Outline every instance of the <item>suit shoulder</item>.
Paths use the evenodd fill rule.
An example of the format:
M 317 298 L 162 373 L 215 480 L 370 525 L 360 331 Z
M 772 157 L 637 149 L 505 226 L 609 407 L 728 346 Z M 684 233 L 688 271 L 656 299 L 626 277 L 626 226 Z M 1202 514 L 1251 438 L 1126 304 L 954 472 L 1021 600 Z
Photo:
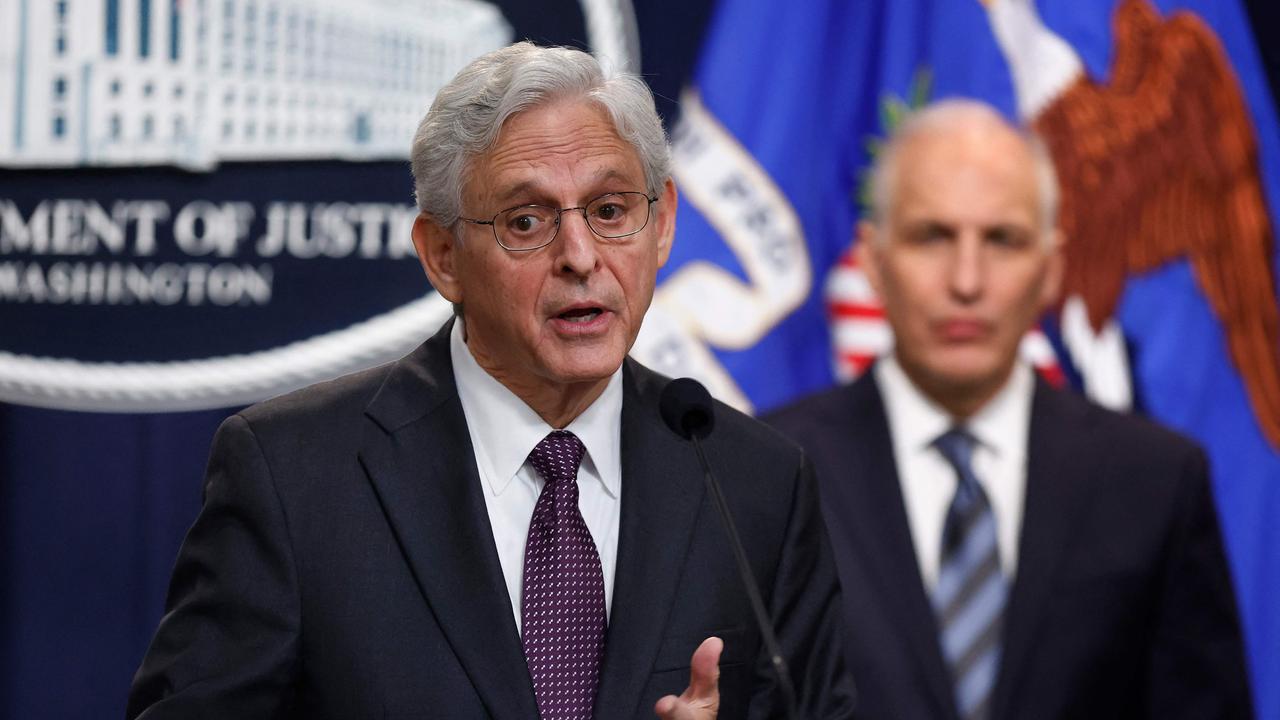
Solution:
M 877 390 L 867 373 L 852 383 L 821 390 L 800 398 L 787 405 L 764 414 L 760 418 L 767 424 L 777 428 L 792 437 L 801 437 L 810 431 L 826 428 L 879 405 Z
M 219 429 L 211 451 L 210 463 L 239 463 L 230 459 L 247 452 L 260 457 L 271 476 L 277 492 L 292 497 L 299 491 L 310 497 L 312 487 L 334 487 L 324 480 L 341 483 L 351 474 L 358 450 L 373 425 L 364 412 L 386 380 L 393 363 L 319 383 L 258 403 L 228 418 Z
M 752 417 L 724 403 L 716 400 L 717 430 L 724 440 L 751 449 L 755 452 L 773 454 L 790 462 L 797 462 L 801 453 L 800 446 L 776 428 L 758 418 Z
M 759 419 L 746 414 L 719 400 L 714 400 L 715 426 L 708 443 L 712 445 L 728 446 L 753 457 L 773 456 L 791 463 L 799 462 L 800 447 L 782 434 Z M 628 369 L 634 379 L 639 396 L 651 398 L 655 405 L 663 390 L 672 379 L 648 368 L 634 360 L 628 359 Z
M 1101 406 L 1074 392 L 1046 388 L 1039 391 L 1039 401 L 1048 412 L 1065 417 L 1074 417 L 1089 430 L 1092 437 L 1103 439 L 1114 450 L 1115 456 L 1139 462 L 1160 465 L 1170 462 L 1184 463 L 1190 458 L 1204 458 L 1203 450 L 1193 439 L 1153 420 L 1137 414 L 1119 412 Z
M 357 419 L 385 381 L 395 363 L 393 362 L 318 383 L 260 402 L 237 413 L 252 427 L 266 429 L 281 427 L 302 430 L 308 427 L 329 425 L 346 418 Z

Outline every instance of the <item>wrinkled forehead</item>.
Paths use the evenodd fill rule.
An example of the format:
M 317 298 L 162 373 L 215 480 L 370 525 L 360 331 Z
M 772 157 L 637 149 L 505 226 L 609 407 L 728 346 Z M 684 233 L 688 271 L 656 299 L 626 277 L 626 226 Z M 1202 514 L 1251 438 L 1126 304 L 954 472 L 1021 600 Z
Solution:
M 481 202 L 564 202 L 563 198 L 584 193 L 629 190 L 645 190 L 643 165 L 636 149 L 619 134 L 608 112 L 596 103 L 585 100 L 559 100 L 512 114 L 504 124 L 492 146 L 471 160 L 463 195 Z

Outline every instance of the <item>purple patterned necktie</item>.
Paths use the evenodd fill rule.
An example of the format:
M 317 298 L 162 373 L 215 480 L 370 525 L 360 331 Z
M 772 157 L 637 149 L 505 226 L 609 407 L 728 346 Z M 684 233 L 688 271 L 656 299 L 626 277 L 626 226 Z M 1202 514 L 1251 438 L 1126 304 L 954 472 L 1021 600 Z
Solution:
M 556 430 L 543 439 L 529 455 L 529 461 L 546 482 L 534 508 L 525 549 L 522 600 L 522 642 L 542 720 L 584 720 L 591 717 L 599 680 L 599 670 L 603 657 L 606 622 L 603 575 L 598 552 L 579 509 L 576 475 L 586 447 L 571 432 Z

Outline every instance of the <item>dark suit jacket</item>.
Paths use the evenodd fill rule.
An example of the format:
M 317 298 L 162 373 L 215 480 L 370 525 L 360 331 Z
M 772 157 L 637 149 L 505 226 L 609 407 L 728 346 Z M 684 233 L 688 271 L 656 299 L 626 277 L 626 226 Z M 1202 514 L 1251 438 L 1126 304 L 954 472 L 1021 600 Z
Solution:
M 1149 422 L 1103 410 L 1074 395 L 1053 390 L 1037 380 L 1031 413 L 1025 505 L 1016 576 L 1006 613 L 1003 659 L 995 692 L 993 718 L 1049 720 L 1056 718 L 1247 718 L 1251 713 L 1241 634 L 1203 454 L 1194 444 Z M 870 372 L 853 384 L 809 398 L 768 418 L 801 443 L 813 460 L 843 588 L 848 661 L 859 689 L 859 718 L 934 719 L 955 718 L 949 677 L 937 640 L 937 626 L 918 569 L 880 392 Z
M 335 718 L 537 718 L 535 699 L 494 544 L 466 424 L 453 379 L 446 327 L 403 360 L 260 404 L 228 419 L 216 435 L 206 481 L 204 505 L 179 553 L 163 620 L 133 683 L 127 714 L 131 718 Z M 613 601 L 596 710 L 597 718 L 650 717 L 657 698 L 685 690 L 692 651 L 709 634 L 726 640 L 721 663 L 722 718 L 763 717 L 776 715 L 777 692 L 720 521 L 711 508 L 693 448 L 662 424 L 656 402 L 666 379 L 628 360 L 623 375 L 621 520 Z M 717 430 L 705 447 L 720 476 L 783 644 L 808 718 L 847 717 L 851 708 L 839 645 L 839 591 L 811 470 L 798 448 L 755 421 L 720 405 Z

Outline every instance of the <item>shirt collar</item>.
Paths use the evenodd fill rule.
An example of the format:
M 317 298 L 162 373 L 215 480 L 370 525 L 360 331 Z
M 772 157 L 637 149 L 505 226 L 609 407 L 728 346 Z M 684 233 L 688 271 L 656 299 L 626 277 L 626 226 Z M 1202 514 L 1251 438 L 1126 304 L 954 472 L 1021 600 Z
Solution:
M 952 426 L 953 420 L 945 410 L 918 390 L 902 369 L 894 356 L 890 355 L 879 359 L 872 368 L 881 391 L 896 457 L 911 457 L 923 452 L 942 434 Z
M 942 434 L 957 424 L 946 410 L 922 393 L 907 376 L 893 354 L 879 359 L 872 369 L 882 392 L 895 452 L 914 454 L 926 450 Z M 990 449 L 1001 457 L 1015 460 L 1025 453 L 1034 383 L 1031 368 L 1020 360 L 1015 365 L 1008 380 L 992 399 L 962 425 L 982 446 Z
M 450 335 L 450 348 L 455 380 L 478 463 L 483 463 L 493 496 L 502 495 L 520 470 L 534 447 L 554 429 L 522 400 L 490 375 L 476 362 L 464 340 L 464 320 L 457 317 Z M 609 495 L 618 498 L 620 478 L 620 438 L 622 395 L 622 371 L 620 367 L 611 377 L 602 394 L 565 428 L 581 439 L 586 449 L 583 465 L 591 463 Z
M 983 446 L 993 451 L 1002 459 L 1018 460 L 1025 455 L 1029 431 L 1031 404 L 1034 392 L 1034 372 L 1028 364 L 1018 360 L 1013 368 L 1009 378 L 997 394 L 965 423 L 968 430 Z

